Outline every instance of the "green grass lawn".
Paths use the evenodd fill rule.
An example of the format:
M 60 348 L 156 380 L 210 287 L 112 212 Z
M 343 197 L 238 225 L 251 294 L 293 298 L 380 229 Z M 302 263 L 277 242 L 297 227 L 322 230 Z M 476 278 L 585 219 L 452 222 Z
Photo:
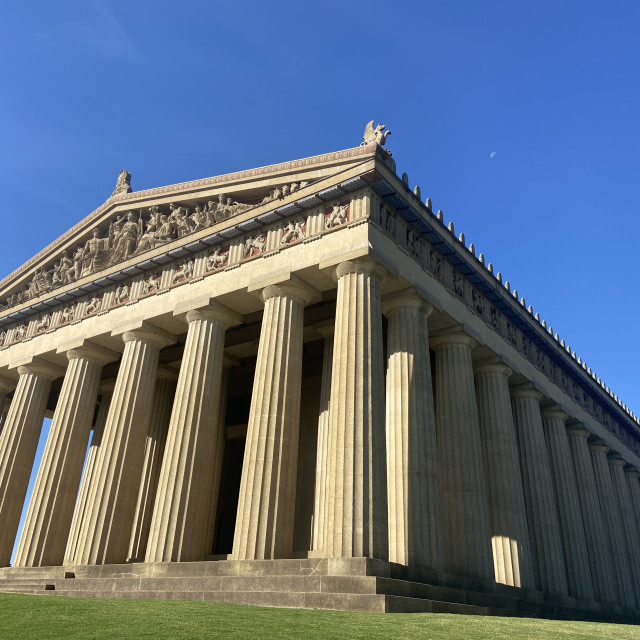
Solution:
M 130 638 L 147 639 L 236 638 L 318 639 L 322 638 L 351 639 L 399 638 L 403 640 L 420 639 L 438 640 L 513 639 L 555 640 L 592 638 L 621 640 L 640 639 L 640 627 L 609 624 L 436 614 L 378 614 L 307 610 L 275 609 L 226 604 L 181 601 L 100 599 L 0 594 L 0 639 L 115 639 Z

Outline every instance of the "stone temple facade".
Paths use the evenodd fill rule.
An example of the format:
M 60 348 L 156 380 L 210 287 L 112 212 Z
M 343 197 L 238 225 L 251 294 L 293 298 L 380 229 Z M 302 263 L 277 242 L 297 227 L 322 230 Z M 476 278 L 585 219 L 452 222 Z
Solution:
M 384 127 L 368 125 L 362 145 L 335 153 L 134 193 L 128 172 L 121 172 L 114 194 L 99 208 L 0 283 L 0 590 L 55 594 L 195 598 L 274 605 L 389 611 L 449 611 L 636 621 L 640 615 L 640 427 L 637 420 L 493 270 L 409 185 L 386 149 Z M 9 566 L 44 416 L 53 418 L 13 565 Z

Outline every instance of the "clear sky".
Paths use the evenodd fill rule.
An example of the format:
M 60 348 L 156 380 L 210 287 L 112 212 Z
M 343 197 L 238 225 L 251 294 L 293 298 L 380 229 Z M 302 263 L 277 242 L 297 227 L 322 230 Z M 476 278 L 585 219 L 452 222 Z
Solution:
M 134 191 L 358 146 L 367 121 L 384 122 L 393 133 L 386 142 L 399 166 L 433 203 L 494 265 L 632 410 L 639 414 L 638 263 L 640 140 L 640 3 L 635 1 L 539 1 L 299 2 L 110 1 L 96 0 L 47 2 L 3 3 L 0 31 L 0 183 L 4 209 L 0 277 L 9 273 L 101 204 L 111 194 L 120 168 L 131 171 Z

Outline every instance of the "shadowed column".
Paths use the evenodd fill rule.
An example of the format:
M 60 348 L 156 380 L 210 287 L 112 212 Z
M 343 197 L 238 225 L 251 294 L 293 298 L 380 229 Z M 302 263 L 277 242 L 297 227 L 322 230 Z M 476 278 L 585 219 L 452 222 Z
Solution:
M 33 363 L 18 367 L 19 379 L 0 439 L 0 566 L 8 566 L 10 561 L 39 439 L 52 380 L 62 375 L 64 370 L 48 363 L 34 359 Z
M 236 559 L 269 559 L 290 557 L 293 549 L 294 513 L 300 414 L 303 336 L 303 313 L 310 296 L 305 289 L 292 283 L 267 286 L 261 293 L 265 304 L 252 395 L 240 489 L 232 557 Z
M 138 495 L 128 558 L 143 560 L 145 556 L 163 457 L 169 424 L 176 390 L 177 372 L 167 367 L 159 367 L 156 378 L 152 411 L 147 435 L 141 481 Z
M 625 477 L 626 477 L 629 490 L 629 494 L 633 508 L 633 513 L 635 518 L 636 528 L 640 531 L 640 484 L 638 479 L 640 478 L 640 471 L 631 465 L 627 465 L 624 469 Z
M 442 522 L 440 504 L 435 417 L 434 413 L 427 319 L 432 310 L 431 306 L 415 293 L 409 292 L 384 301 L 382 309 L 388 319 L 386 411 L 387 472 L 389 528 L 389 561 L 407 565 L 427 567 L 442 570 Z
M 636 601 L 640 603 L 640 543 L 634 509 L 630 494 L 629 487 L 625 475 L 624 469 L 626 462 L 618 453 L 610 453 L 608 458 L 614 490 L 617 500 L 618 510 L 622 518 L 624 541 L 625 539 L 630 564 L 629 566 L 635 589 Z
M 64 557 L 64 564 L 75 564 L 78 542 L 81 531 L 84 527 L 85 514 L 87 509 L 92 478 L 94 472 L 97 453 L 100 446 L 115 384 L 115 381 L 107 381 L 100 385 L 101 398 L 94 426 L 91 441 L 88 452 L 77 498 Z
M 146 555 L 146 562 L 192 561 L 199 560 L 210 551 L 209 527 L 211 513 L 215 511 L 218 495 L 212 495 L 212 487 L 217 485 L 221 470 L 220 432 L 224 427 L 220 422 L 220 395 L 223 366 L 225 331 L 229 326 L 242 322 L 238 315 L 221 305 L 211 303 L 205 308 L 186 312 L 188 331 L 178 380 L 158 487 Z
M 552 593 L 567 594 L 568 590 L 558 512 L 554 493 L 539 404 L 543 395 L 528 384 L 513 388 L 511 394 L 514 420 L 517 430 L 524 489 L 536 584 L 537 588 Z
M 99 381 L 103 365 L 118 358 L 118 354 L 93 345 L 84 345 L 67 351 L 68 364 L 48 437 L 32 493 L 15 559 L 15 566 L 29 567 L 62 565 L 86 452 L 88 436 L 97 398 Z
M 559 509 L 559 516 L 568 577 L 569 593 L 575 597 L 593 600 L 595 598 L 581 508 L 565 423 L 568 416 L 556 405 L 543 409 L 543 423 Z
M 495 578 L 496 582 L 523 588 L 534 588 L 534 582 L 530 542 L 515 427 L 511 408 L 508 381 L 512 370 L 497 359 L 479 363 L 475 370 L 476 389 L 491 529 Z
M 443 534 L 445 570 L 451 573 L 469 576 L 487 580 L 494 580 L 494 567 L 492 554 L 491 533 L 483 464 L 479 419 L 474 384 L 471 351 L 476 342 L 469 336 L 459 331 L 445 333 L 430 340 L 436 355 L 435 382 L 436 397 L 435 402 L 438 448 L 438 461 L 443 519 Z
M 613 573 L 613 560 L 608 540 L 606 536 L 596 485 L 593 468 L 587 442 L 590 432 L 577 424 L 566 427 L 572 454 L 582 512 L 595 597 L 596 601 L 614 603 L 618 601 L 617 587 Z
M 338 280 L 329 418 L 329 438 L 327 468 L 327 488 L 324 519 L 324 555 L 328 557 L 361 557 L 388 558 L 388 526 L 385 445 L 383 338 L 380 285 L 387 272 L 371 260 L 355 260 L 340 264 L 335 271 Z
M 325 513 L 325 501 L 327 489 L 328 428 L 329 424 L 329 408 L 330 402 L 334 333 L 335 327 L 331 325 L 326 327 L 315 327 L 324 337 L 324 344 L 320 401 L 318 424 L 316 466 L 316 474 L 314 500 L 313 525 L 313 550 L 319 552 L 323 550 L 323 540 Z
M 151 412 L 159 352 L 160 348 L 170 342 L 164 332 L 141 329 L 124 332 L 122 338 L 125 345 L 101 444 L 96 460 L 85 523 L 78 542 L 77 563 L 82 564 L 112 564 L 125 562 L 129 546 L 144 456 L 145 444 Z
M 620 598 L 620 602 L 624 607 L 631 608 L 635 607 L 635 590 L 630 571 L 628 554 L 622 528 L 622 519 L 613 486 L 610 469 L 607 461 L 608 447 L 602 440 L 596 439 L 587 443 L 591 454 L 595 478 L 605 530 L 613 557 L 613 573 L 618 585 L 618 591 Z
M 7 416 L 5 412 L 5 407 L 7 396 L 16 386 L 16 382 L 9 378 L 1 377 L 0 375 L 0 434 L 1 436 L 4 425 Z

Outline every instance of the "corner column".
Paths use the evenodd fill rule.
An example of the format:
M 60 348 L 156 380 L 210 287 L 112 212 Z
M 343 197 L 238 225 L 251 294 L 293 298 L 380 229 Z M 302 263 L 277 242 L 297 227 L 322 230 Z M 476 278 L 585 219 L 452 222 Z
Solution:
M 269 285 L 261 292 L 265 304 L 252 395 L 241 481 L 232 555 L 233 559 L 269 559 L 290 557 L 293 549 L 294 513 L 299 430 L 302 365 L 304 307 L 310 298 L 306 289 L 293 283 Z
M 629 490 L 629 494 L 633 508 L 633 512 L 635 519 L 637 529 L 640 530 L 640 485 L 639 481 L 640 475 L 640 471 L 631 465 L 627 465 L 624 469 L 625 478 L 627 479 L 627 483 Z
M 176 390 L 177 372 L 167 367 L 158 367 L 155 386 L 152 411 L 149 423 L 149 431 L 146 439 L 145 450 L 141 481 L 139 488 L 133 527 L 128 555 L 129 560 L 144 560 L 147 547 L 155 500 L 171 414 Z
M 35 362 L 18 367 L 19 379 L 0 439 L 0 521 L 2 528 L 0 539 L 0 567 L 9 565 L 39 439 L 52 380 L 63 375 L 64 370 L 46 362 Z
M 585 530 L 586 539 L 595 597 L 597 601 L 607 603 L 618 603 L 617 587 L 613 573 L 613 560 L 608 540 L 605 531 L 592 463 L 587 442 L 590 432 L 579 425 L 569 425 L 567 429 L 572 454 Z
M 440 505 L 436 432 L 431 373 L 427 319 L 433 308 L 417 294 L 409 292 L 384 301 L 382 308 L 388 319 L 386 396 L 386 427 L 389 536 L 389 560 L 396 563 L 442 570 L 442 521 Z
M 224 427 L 220 422 L 220 401 L 224 354 L 225 331 L 229 326 L 242 322 L 239 316 L 222 305 L 211 303 L 205 308 L 189 311 L 186 315 L 188 330 L 169 427 L 147 547 L 146 562 L 194 561 L 201 559 L 209 551 L 210 515 L 215 512 L 218 496 L 212 494 L 212 487 L 218 486 L 221 469 L 220 432 Z
M 567 594 L 568 590 L 558 512 L 546 448 L 540 408 L 541 394 L 529 384 L 513 388 L 511 394 L 514 419 L 517 429 L 526 506 L 528 515 L 529 534 L 531 541 L 536 586 L 543 591 L 560 594 Z
M 479 363 L 475 370 L 475 380 L 490 519 L 495 578 L 496 582 L 518 587 L 532 589 L 534 584 L 531 550 L 515 427 L 511 408 L 508 382 L 512 370 L 497 359 Z
M 151 412 L 157 367 L 160 348 L 171 341 L 161 330 L 137 329 L 125 332 L 122 336 L 125 345 L 101 445 L 98 452 L 84 527 L 80 535 L 76 560 L 78 564 L 112 564 L 125 562 L 129 546 L 144 457 L 145 444 Z
M 622 527 L 622 517 L 620 513 L 617 498 L 614 492 L 611 474 L 607 459 L 609 448 L 602 440 L 596 439 L 588 443 L 593 465 L 595 479 L 604 523 L 605 536 L 608 532 L 608 542 L 612 551 L 614 565 L 613 570 L 618 586 L 618 592 L 622 606 L 629 608 L 635 608 L 635 590 L 630 571 L 630 563 Z
M 387 560 L 389 548 L 385 448 L 383 336 L 380 285 L 387 272 L 373 260 L 360 259 L 342 263 L 335 269 L 338 282 L 329 417 L 329 435 L 324 530 L 324 555 L 328 557 L 370 557 Z
M 565 424 L 568 415 L 555 405 L 545 408 L 542 412 L 543 424 L 558 504 L 559 518 L 562 534 L 564 553 L 567 568 L 569 592 L 572 596 L 590 600 L 595 599 L 585 532 L 577 485 Z
M 640 543 L 634 509 L 625 475 L 624 469 L 626 462 L 618 453 L 611 453 L 608 457 L 614 492 L 616 496 L 618 509 L 622 519 L 624 539 L 628 551 L 629 567 L 635 588 L 636 602 L 640 603 Z
M 15 566 L 26 567 L 62 565 L 86 452 L 89 431 L 97 398 L 99 381 L 103 365 L 116 359 L 119 354 L 94 346 L 82 346 L 66 351 L 68 364 L 47 441 L 38 471 L 15 558 Z
M 87 509 L 97 453 L 100 446 L 115 384 L 112 380 L 100 384 L 101 401 L 99 405 L 91 439 L 73 515 L 69 536 L 67 542 L 64 558 L 64 565 L 76 564 L 77 547 L 81 532 L 85 526 L 85 514 Z
M 327 464 L 328 454 L 329 411 L 330 403 L 334 334 L 335 326 L 315 327 L 324 337 L 324 345 L 318 426 L 316 464 L 316 475 L 314 499 L 313 524 L 313 551 L 321 552 L 324 546 L 323 541 L 325 512 L 325 501 L 327 489 Z
M 494 581 L 494 567 L 492 554 L 491 535 L 483 462 L 478 411 L 475 392 L 471 352 L 476 340 L 461 332 L 448 332 L 430 340 L 436 355 L 435 382 L 436 397 L 435 402 L 438 449 L 438 460 L 444 529 L 443 534 L 445 570 L 451 573 Z

